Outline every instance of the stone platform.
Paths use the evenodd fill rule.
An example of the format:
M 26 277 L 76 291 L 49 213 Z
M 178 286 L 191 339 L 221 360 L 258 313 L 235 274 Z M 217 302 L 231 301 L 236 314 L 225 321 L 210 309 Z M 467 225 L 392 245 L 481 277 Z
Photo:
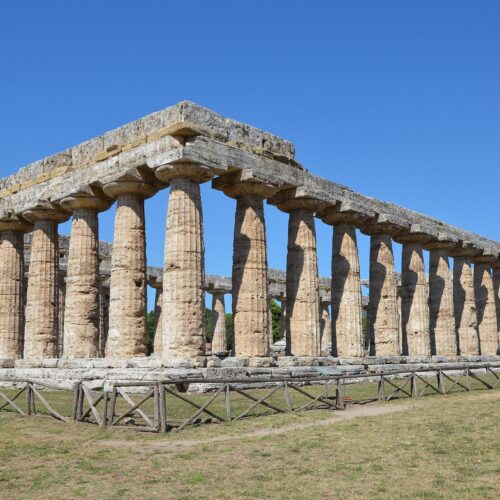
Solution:
M 76 382 L 83 381 L 91 387 L 95 388 L 107 386 L 116 382 L 153 381 L 172 379 L 207 379 L 207 384 L 192 384 L 191 390 L 207 390 L 212 379 L 277 379 L 286 378 L 299 379 L 327 375 L 389 374 L 403 370 L 461 369 L 466 364 L 478 367 L 490 365 L 500 370 L 500 356 L 462 356 L 452 357 L 434 356 L 432 357 L 371 357 L 356 359 L 325 357 L 234 358 L 230 357 L 222 360 L 216 357 L 201 357 L 196 360 L 163 360 L 159 358 L 149 357 L 121 359 L 64 359 L 58 358 L 34 361 L 24 360 L 0 360 L 0 385 L 7 386 L 12 385 L 14 380 L 25 379 L 54 384 L 62 388 L 71 389 Z

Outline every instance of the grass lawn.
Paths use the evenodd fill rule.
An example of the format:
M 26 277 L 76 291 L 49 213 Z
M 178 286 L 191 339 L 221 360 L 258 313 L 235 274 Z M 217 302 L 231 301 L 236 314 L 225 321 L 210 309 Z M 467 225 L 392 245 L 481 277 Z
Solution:
M 145 434 L 119 429 L 102 429 L 84 424 L 59 422 L 47 417 L 25 418 L 4 412 L 0 413 L 0 493 L 2 498 L 72 498 L 81 496 L 95 498 L 132 498 L 141 496 L 153 498 L 341 498 L 500 498 L 500 391 L 494 390 L 411 399 L 355 407 L 345 412 L 319 410 L 246 419 L 242 421 L 189 428 L 177 434 Z

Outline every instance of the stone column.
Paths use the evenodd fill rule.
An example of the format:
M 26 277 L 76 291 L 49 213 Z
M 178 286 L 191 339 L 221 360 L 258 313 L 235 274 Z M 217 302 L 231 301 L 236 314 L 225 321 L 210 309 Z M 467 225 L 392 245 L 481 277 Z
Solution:
M 449 264 L 449 249 L 453 247 L 454 242 L 446 239 L 448 236 L 442 236 L 440 241 L 434 241 L 425 245 L 430 251 L 429 294 L 430 328 L 431 348 L 432 354 L 447 356 L 457 356 L 457 351 L 456 333 L 453 298 L 453 282 Z
M 58 317 L 59 321 L 58 334 L 58 350 L 57 357 L 62 357 L 64 349 L 64 328 L 65 320 L 66 298 L 66 281 L 65 272 L 59 270 L 58 285 Z
M 61 200 L 61 205 L 73 215 L 68 257 L 64 322 L 63 356 L 71 358 L 94 358 L 99 356 L 99 247 L 98 212 L 107 209 L 110 203 L 97 196 L 89 187 L 82 187 L 73 194 Z
M 476 252 L 466 247 L 462 242 L 462 248 L 453 249 L 450 253 L 454 257 L 453 276 L 453 287 L 454 309 L 456 332 L 456 336 L 458 343 L 458 350 L 461 355 L 479 355 L 479 342 L 477 326 L 477 316 L 472 265 L 470 259 Z
M 302 356 L 320 356 L 321 351 L 320 340 L 320 314 L 319 283 L 314 214 L 324 205 L 311 197 L 303 190 L 296 189 L 281 191 L 268 201 L 276 205 L 279 209 L 289 214 L 288 231 L 287 262 L 286 287 L 287 331 L 288 336 L 286 349 L 287 355 Z
M 286 296 L 280 299 L 281 306 L 280 325 L 280 340 L 285 340 L 286 342 L 287 333 L 286 335 L 287 330 L 286 326 L 287 320 L 286 315 L 287 317 L 286 308 Z
M 212 290 L 212 354 L 222 353 L 227 351 L 226 325 L 225 318 L 225 312 L 224 291 L 220 290 Z
M 329 355 L 331 354 L 332 339 L 332 335 L 331 320 L 329 310 L 329 300 L 322 300 L 321 303 L 320 333 L 321 339 L 321 353 Z
M 132 171 L 125 174 L 119 179 L 103 183 L 103 188 L 106 195 L 117 200 L 111 269 L 109 316 L 109 327 L 105 353 L 107 358 L 123 358 L 147 355 L 146 294 L 147 281 L 146 270 L 146 252 L 144 206 L 144 199 L 153 195 L 156 191 L 150 180 L 138 171 Z
M 402 244 L 401 302 L 401 322 L 402 344 L 402 354 L 412 356 L 431 356 L 431 350 L 429 316 L 429 307 L 428 303 L 429 297 L 422 244 L 431 240 L 433 236 L 432 232 L 416 225 L 412 225 L 409 232 L 398 235 L 395 239 Z
M 32 229 L 28 223 L 17 217 L 2 213 L 0 217 L 0 359 L 17 359 L 22 357 L 23 349 L 24 305 L 24 233 Z
M 380 215 L 375 223 L 366 224 L 362 231 L 371 235 L 370 250 L 370 278 L 368 320 L 369 318 L 370 355 L 383 356 L 397 356 L 401 354 L 401 347 L 400 343 L 397 283 L 394 266 L 394 261 L 392 245 L 392 237 L 402 232 L 406 227 L 403 222 L 391 222 L 392 216 Z
M 59 273 L 58 224 L 68 219 L 69 214 L 57 209 L 48 202 L 44 201 L 22 215 L 34 223 L 34 228 L 32 240 L 27 293 L 24 350 L 24 358 L 33 359 L 53 358 L 58 356 L 59 319 L 58 305 L 59 301 L 58 281 Z
M 474 283 L 476 303 L 480 351 L 482 355 L 496 355 L 498 351 L 498 327 L 491 266 L 493 259 L 485 256 L 477 256 L 472 259 L 474 263 Z
M 273 185 L 268 181 L 259 178 L 246 170 L 215 179 L 212 184 L 215 189 L 223 190 L 225 194 L 237 199 L 235 221 L 232 278 L 234 336 L 234 351 L 236 356 L 265 357 L 269 356 L 268 275 L 266 234 L 263 203 L 263 199 L 268 198 L 274 191 Z
M 156 283 L 154 287 L 155 287 L 155 298 L 154 321 L 154 353 L 158 353 L 161 354 L 162 350 L 162 332 L 163 316 L 162 312 L 163 304 L 163 287 L 162 283 Z
M 200 183 L 209 179 L 212 175 L 210 171 L 201 165 L 182 164 L 182 169 L 172 165 L 161 167 L 154 172 L 161 181 L 171 184 L 167 218 L 164 259 L 162 322 L 162 358 L 192 359 L 205 354 L 205 313 L 204 288 L 204 256 L 203 223 Z
M 500 258 L 496 258 L 498 259 L 492 263 L 493 269 L 492 268 L 493 278 L 493 282 L 495 298 L 496 309 L 497 323 L 497 338 L 500 350 Z
M 322 211 L 321 217 L 324 222 L 334 226 L 332 248 L 331 323 L 332 337 L 332 355 L 340 357 L 364 357 L 364 344 L 362 326 L 362 302 L 359 258 L 356 233 L 356 229 L 366 218 L 367 214 L 358 207 L 345 203 L 336 206 L 327 208 Z
M 99 349 L 98 356 L 102 359 L 105 355 L 105 349 L 109 326 L 109 301 L 110 291 L 109 280 L 105 279 L 104 276 L 100 276 L 99 299 L 99 316 L 100 320 L 99 325 Z

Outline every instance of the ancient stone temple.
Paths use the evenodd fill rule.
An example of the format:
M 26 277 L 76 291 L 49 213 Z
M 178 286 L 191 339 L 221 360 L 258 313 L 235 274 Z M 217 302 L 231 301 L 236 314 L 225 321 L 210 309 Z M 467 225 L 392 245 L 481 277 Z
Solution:
M 190 102 L 182 102 L 29 165 L 0 182 L 0 357 L 4 366 L 68 365 L 77 360 L 102 359 L 103 364 L 148 357 L 146 320 L 147 286 L 155 288 L 154 352 L 149 359 L 158 366 L 220 366 L 221 360 L 234 358 L 241 366 L 270 367 L 285 359 L 303 359 L 305 364 L 320 364 L 344 358 L 360 364 L 366 357 L 419 359 L 498 356 L 500 315 L 500 243 L 407 209 L 363 195 L 311 173 L 295 160 L 293 144 L 272 134 L 222 116 Z M 235 200 L 232 273 L 230 278 L 206 274 L 201 184 L 211 182 L 212 188 Z M 145 200 L 169 188 L 163 269 L 153 268 L 146 263 Z M 268 269 L 265 204 L 288 214 L 288 241 L 283 243 L 287 263 L 285 273 Z M 316 235 L 318 223 L 331 226 L 331 277 L 319 277 Z M 113 243 L 99 241 L 98 214 L 116 203 Z M 281 339 L 273 343 L 270 299 L 281 302 Z M 231 294 L 234 335 L 230 352 L 226 320 L 226 294 Z M 365 267 L 359 259 L 359 238 L 370 238 L 370 262 Z M 205 332 L 206 293 L 212 294 L 212 332 Z M 71 237 L 58 235 L 58 225 L 71 218 Z M 402 262 L 395 258 L 394 245 L 402 244 Z

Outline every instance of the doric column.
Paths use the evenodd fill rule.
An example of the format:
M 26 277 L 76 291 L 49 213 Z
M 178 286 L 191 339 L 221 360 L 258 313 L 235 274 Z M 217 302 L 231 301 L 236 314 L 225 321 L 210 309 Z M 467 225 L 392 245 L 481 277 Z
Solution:
M 56 208 L 46 200 L 39 202 L 36 207 L 24 213 L 23 217 L 35 223 L 32 238 L 29 273 L 27 293 L 24 348 L 24 357 L 28 359 L 56 358 L 58 354 L 59 320 L 58 313 L 59 293 L 58 288 L 59 272 L 58 224 L 68 219 L 68 214 Z
M 493 269 L 492 270 L 494 291 L 496 309 L 497 323 L 497 338 L 500 350 L 500 257 L 497 258 L 492 264 Z
M 321 352 L 331 354 L 332 338 L 332 326 L 329 309 L 330 301 L 330 297 L 322 297 L 321 302 L 320 329 Z
M 23 350 L 24 302 L 24 233 L 29 231 L 33 228 L 26 221 L 2 211 L 0 215 L 0 359 L 17 359 L 22 357 Z
M 392 237 L 406 230 L 407 226 L 403 221 L 399 222 L 397 218 L 391 215 L 380 214 L 375 221 L 363 227 L 363 232 L 371 234 L 370 251 L 370 279 L 368 316 L 369 320 L 370 348 L 370 355 L 383 356 L 397 356 L 401 354 L 399 327 L 400 323 L 398 309 L 398 297 L 392 245 Z
M 356 228 L 366 219 L 367 214 L 351 204 L 344 203 L 333 207 L 325 209 L 322 214 L 322 218 L 325 223 L 334 225 L 332 248 L 332 280 L 331 291 L 332 313 L 332 355 L 340 357 L 364 357 L 362 322 L 362 303 L 359 258 L 356 233 Z
M 449 235 L 440 234 L 437 239 L 426 244 L 425 248 L 430 250 L 429 289 L 429 304 L 431 353 L 446 356 L 453 356 L 457 355 L 456 331 L 453 298 L 453 281 L 449 263 L 449 251 L 456 246 L 457 241 Z
M 290 190 L 282 191 L 269 200 L 269 203 L 275 204 L 280 210 L 289 213 L 286 282 L 287 316 L 287 329 L 288 335 L 287 354 L 297 356 L 319 356 L 321 352 L 320 341 L 320 315 L 319 284 L 314 213 L 323 207 L 322 203 L 314 199 L 302 187 Z
M 401 302 L 402 355 L 415 356 L 431 356 L 431 350 L 429 316 L 429 308 L 428 301 L 429 297 L 422 244 L 429 241 L 436 236 L 431 229 L 413 223 L 408 232 L 402 233 L 395 237 L 395 240 L 402 244 Z
M 112 261 L 111 266 L 109 317 L 109 327 L 105 353 L 107 358 L 122 358 L 147 355 L 146 294 L 147 281 L 146 270 L 146 252 L 144 206 L 144 199 L 153 195 L 156 189 L 149 178 L 140 170 L 131 170 L 119 178 L 103 182 L 103 188 L 106 195 L 117 200 L 115 219 Z
M 163 281 L 157 282 L 151 285 L 155 288 L 155 298 L 154 319 L 154 323 L 153 327 L 154 331 L 154 353 L 158 353 L 161 354 L 162 350 L 162 332 L 163 316 L 162 312 L 163 304 Z
M 472 264 L 470 258 L 478 253 L 469 242 L 462 242 L 449 252 L 454 259 L 453 274 L 453 288 L 454 310 L 456 332 L 456 336 L 458 344 L 458 352 L 462 355 L 479 355 L 479 342 L 477 324 L 477 316 Z
M 99 295 L 99 336 L 98 347 L 99 345 L 98 356 L 101 358 L 105 356 L 105 349 L 109 327 L 109 308 L 110 288 L 109 279 L 102 275 L 100 276 Z
M 64 332 L 66 301 L 66 274 L 63 270 L 59 269 L 58 284 L 58 317 L 59 321 L 58 332 L 58 348 L 57 357 L 62 357 L 64 350 Z
M 280 340 L 284 340 L 286 341 L 287 336 L 286 331 L 287 333 L 287 326 L 286 328 L 287 323 L 286 312 L 286 296 L 280 298 L 281 309 L 280 322 Z
M 61 200 L 61 205 L 73 215 L 68 257 L 64 321 L 63 356 L 71 358 L 94 358 L 99 356 L 99 251 L 98 212 L 108 208 L 109 203 L 89 187 L 85 186 L 78 189 L 71 195 Z
M 161 167 L 154 172 L 161 181 L 171 184 L 166 229 L 164 261 L 162 320 L 162 358 L 193 358 L 205 355 L 205 313 L 204 290 L 204 256 L 203 223 L 200 183 L 207 181 L 212 175 L 211 170 L 199 165 L 186 163 L 179 166 L 169 165 Z
M 272 179 L 263 179 L 254 175 L 251 171 L 244 170 L 215 179 L 211 185 L 216 189 L 223 190 L 225 194 L 236 199 L 232 277 L 232 299 L 234 330 L 234 351 L 236 356 L 267 357 L 269 353 L 268 276 L 267 249 L 263 199 L 268 198 L 275 190 Z
M 222 353 L 227 351 L 226 325 L 225 316 L 225 311 L 224 290 L 213 289 L 209 291 L 212 295 L 212 354 Z
M 482 355 L 496 355 L 498 351 L 498 327 L 491 266 L 495 259 L 496 255 L 493 255 L 491 251 L 485 250 L 483 253 L 472 258 L 474 265 L 474 283 L 477 314 L 477 321 L 479 337 L 480 351 Z

